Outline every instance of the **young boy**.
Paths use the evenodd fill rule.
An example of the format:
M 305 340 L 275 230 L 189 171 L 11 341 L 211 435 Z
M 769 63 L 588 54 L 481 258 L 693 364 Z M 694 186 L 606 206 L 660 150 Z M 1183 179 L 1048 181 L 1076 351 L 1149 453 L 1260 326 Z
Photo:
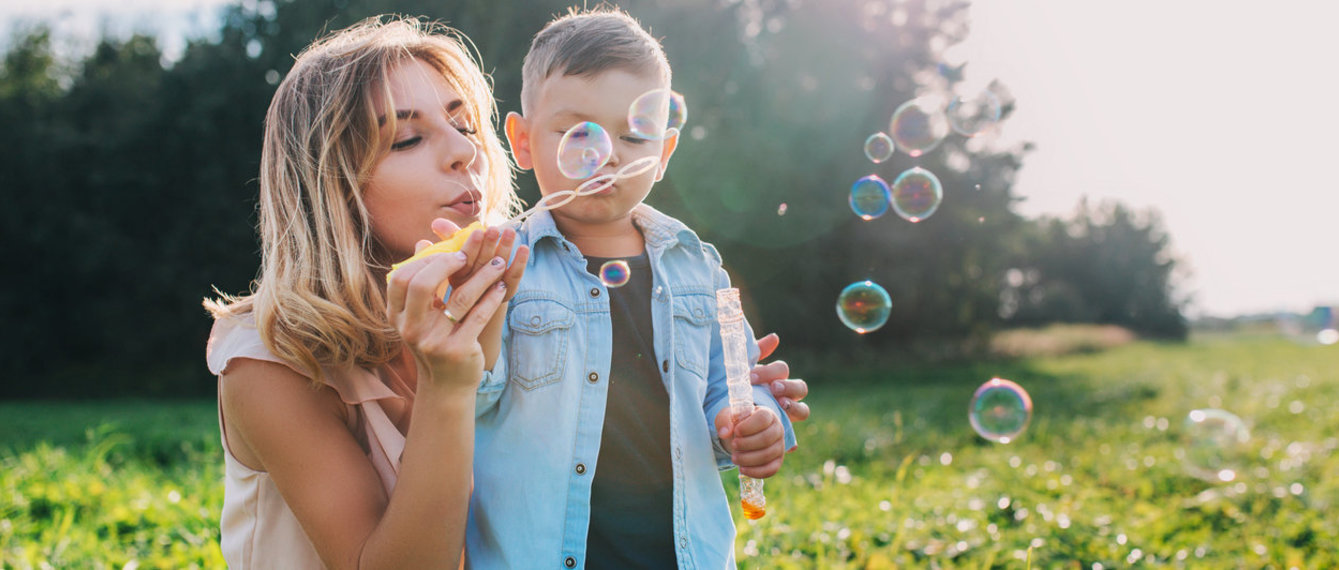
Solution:
M 519 167 L 534 170 L 543 195 L 573 189 L 582 181 L 569 179 L 557 168 L 557 147 L 566 130 L 588 120 L 602 125 L 614 140 L 612 158 L 596 175 L 614 172 L 640 157 L 659 157 L 657 168 L 527 219 L 517 238 L 532 249 L 528 268 L 510 304 L 503 334 L 503 355 L 479 388 L 475 475 L 467 540 L 469 565 L 480 568 L 733 568 L 734 524 L 718 471 L 737 465 L 743 474 L 761 478 L 775 474 L 794 439 L 790 424 L 767 389 L 755 389 L 755 410 L 736 425 L 730 415 L 714 291 L 730 286 L 718 253 L 680 222 L 641 203 L 664 172 L 678 139 L 648 140 L 630 131 L 627 108 L 641 93 L 670 87 L 670 67 L 658 42 L 625 13 L 608 10 L 567 15 L 552 22 L 535 37 L 523 67 L 522 112 L 507 117 L 506 132 Z M 620 287 L 606 287 L 597 275 L 603 262 L 624 259 L 630 268 L 630 282 Z

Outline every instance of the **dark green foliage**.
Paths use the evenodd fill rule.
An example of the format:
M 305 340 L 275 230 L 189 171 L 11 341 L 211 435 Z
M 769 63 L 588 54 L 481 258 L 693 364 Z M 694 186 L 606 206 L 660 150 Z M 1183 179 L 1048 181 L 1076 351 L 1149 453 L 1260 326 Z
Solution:
M 781 332 L 789 347 L 834 354 L 980 337 L 1001 324 L 1000 296 L 1006 269 L 1036 262 L 1030 252 L 1055 251 L 1048 264 L 1048 319 L 1122 323 L 1140 330 L 1173 336 L 1180 318 L 1162 269 L 1075 277 L 1064 236 L 1014 214 L 1012 181 L 1028 148 L 991 149 L 954 134 L 927 156 L 872 165 L 861 153 L 865 136 L 886 129 L 892 110 L 930 84 L 952 87 L 967 70 L 940 62 L 941 49 L 966 37 L 965 2 L 916 1 L 746 2 L 633 0 L 620 4 L 661 38 L 675 70 L 674 85 L 689 101 L 689 124 L 667 176 L 648 202 L 681 218 L 721 249 L 737 285 L 743 289 L 755 330 Z M 311 40 L 369 16 L 389 12 L 437 18 L 468 33 L 493 79 L 501 112 L 519 110 L 520 66 L 533 34 L 570 1 L 266 0 L 227 8 L 217 35 L 191 41 L 178 61 L 166 63 L 153 37 L 105 38 L 79 62 L 64 62 L 53 55 L 49 31 L 39 28 L 17 34 L 0 67 L 0 186 L 5 198 L 3 238 L 12 268 L 0 293 L 0 316 L 8 326 L 0 339 L 0 370 L 18 380 L 0 383 L 0 397 L 97 397 L 113 394 L 206 395 L 215 389 L 201 358 L 211 322 L 199 305 L 214 287 L 229 293 L 246 292 L 259 264 L 255 209 L 263 117 L 277 81 Z M 889 214 L 871 222 L 858 221 L 846 205 L 849 186 L 871 172 L 890 181 L 913 164 L 929 168 L 943 180 L 945 199 L 937 214 L 915 225 Z M 887 327 L 859 337 L 834 319 L 835 296 L 847 283 L 872 278 L 889 290 L 895 307 Z M 1146 263 L 1165 248 L 1165 237 L 1133 226 L 1108 248 L 1131 248 L 1132 264 Z M 1147 275 L 1136 302 L 1110 297 L 1130 290 L 1125 277 Z M 531 175 L 520 174 L 521 196 L 532 203 L 538 196 Z M 1004 94 L 1006 118 L 1014 103 Z

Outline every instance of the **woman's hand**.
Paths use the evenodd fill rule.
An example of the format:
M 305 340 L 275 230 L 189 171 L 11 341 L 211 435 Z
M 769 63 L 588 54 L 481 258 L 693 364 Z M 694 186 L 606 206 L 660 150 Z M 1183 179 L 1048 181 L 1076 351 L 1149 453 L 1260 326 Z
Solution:
M 478 268 L 470 269 L 468 256 L 462 252 L 429 256 L 402 267 L 392 274 L 387 294 L 389 316 L 418 363 L 420 392 L 428 385 L 475 391 L 484 366 L 484 353 L 479 341 L 480 333 L 493 317 L 507 293 L 507 284 L 503 277 L 507 269 L 505 259 L 496 256 Z M 471 274 L 453 288 L 445 304 L 435 293 L 443 282 L 467 270 Z
M 779 360 L 765 365 L 760 362 L 771 355 L 779 344 L 779 338 L 774 332 L 758 339 L 757 344 L 760 350 L 759 364 L 751 370 L 751 384 L 768 386 L 784 411 L 792 422 L 806 421 L 810 414 L 809 406 L 801 401 L 807 396 L 808 388 L 804 380 L 796 379 L 789 379 L 789 369 L 787 363 Z
M 460 251 L 466 254 L 466 264 L 464 269 L 453 274 L 450 283 L 452 287 L 458 286 L 480 269 L 494 257 L 511 258 L 516 236 L 515 230 L 509 227 L 488 227 L 472 233 L 468 236 Z M 508 285 L 508 292 L 503 301 L 509 300 L 514 293 L 524 268 L 528 248 L 523 246 L 516 251 L 517 257 L 512 262 L 504 278 Z M 430 229 L 441 239 L 447 239 L 460 230 L 459 226 L 444 218 L 435 218 Z M 432 244 L 427 240 L 421 240 L 416 247 L 416 251 Z

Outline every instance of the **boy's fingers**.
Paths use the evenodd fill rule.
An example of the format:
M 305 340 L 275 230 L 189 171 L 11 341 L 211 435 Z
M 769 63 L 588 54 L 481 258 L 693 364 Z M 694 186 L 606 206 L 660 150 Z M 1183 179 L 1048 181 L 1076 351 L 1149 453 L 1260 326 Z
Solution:
M 758 479 L 766 479 L 776 474 L 780 469 L 784 460 L 784 455 L 761 466 L 740 466 L 739 469 L 740 474 Z
M 750 383 L 757 385 L 767 385 L 771 382 L 787 379 L 790 373 L 788 363 L 779 360 L 774 362 L 753 367 L 750 374 Z M 785 394 L 779 394 L 773 389 L 774 396 L 780 397 Z
M 806 403 L 792 400 L 787 398 L 779 401 L 786 414 L 792 423 L 806 421 L 810 415 L 810 411 L 809 407 Z
M 426 240 L 419 240 L 416 242 L 414 250 L 416 254 L 432 244 L 434 242 L 424 239 Z
M 757 340 L 757 345 L 760 351 L 759 361 L 763 360 L 769 357 L 775 350 L 778 346 L 780 341 L 778 334 L 771 333 Z

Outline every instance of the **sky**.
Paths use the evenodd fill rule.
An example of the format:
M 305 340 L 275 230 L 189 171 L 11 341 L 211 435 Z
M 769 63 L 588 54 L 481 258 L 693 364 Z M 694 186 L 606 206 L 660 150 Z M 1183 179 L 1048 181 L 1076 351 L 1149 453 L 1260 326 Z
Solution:
M 1024 160 L 1015 189 L 1023 215 L 1068 215 L 1085 195 L 1091 203 L 1114 199 L 1136 209 L 1159 211 L 1181 266 L 1186 269 L 1178 293 L 1191 297 L 1190 316 L 1306 311 L 1319 304 L 1339 304 L 1339 177 L 1333 173 L 1339 161 L 1339 36 L 1327 28 L 1339 19 L 1339 3 L 1310 0 L 1278 0 L 1266 3 L 1231 0 L 1125 0 L 1119 1 L 977 0 L 970 9 L 972 24 L 968 41 L 950 50 L 950 58 L 967 62 L 967 81 L 984 83 L 998 78 L 1016 98 L 1017 108 L 995 135 L 1003 143 L 1028 140 L 1037 146 Z M 160 33 L 168 57 L 184 48 L 183 36 L 207 32 L 222 0 L 7 0 L 0 5 L 0 35 L 19 19 L 55 18 L 62 34 L 91 41 L 102 29 L 123 35 L 133 31 Z

